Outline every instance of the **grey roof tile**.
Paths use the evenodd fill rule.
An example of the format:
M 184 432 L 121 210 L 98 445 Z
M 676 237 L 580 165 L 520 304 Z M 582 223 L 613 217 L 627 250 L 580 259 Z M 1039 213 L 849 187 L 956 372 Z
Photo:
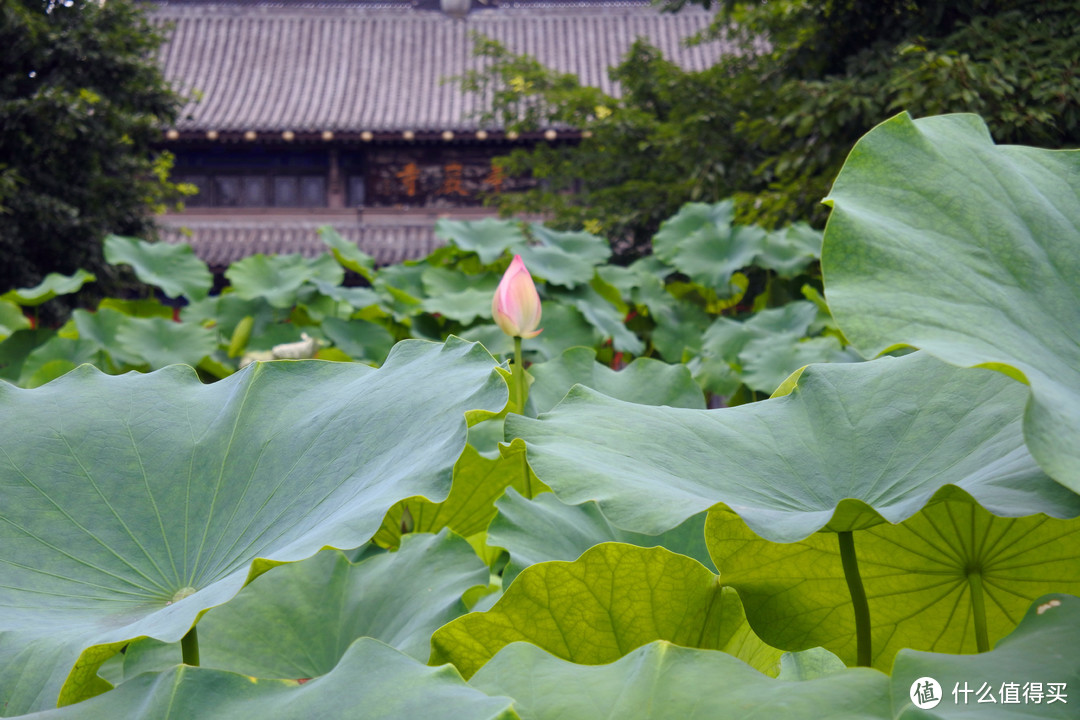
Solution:
M 236 261 L 253 254 L 278 254 L 299 253 L 309 258 L 328 252 L 326 245 L 319 239 L 317 229 L 328 223 L 224 220 L 220 221 L 185 221 L 181 216 L 159 220 L 159 233 L 164 242 L 190 244 L 197 256 L 213 268 L 221 269 Z M 433 224 L 412 221 L 392 224 L 331 224 L 341 235 L 375 258 L 376 264 L 387 265 L 424 257 L 444 243 L 434 235 Z
M 198 91 L 202 99 L 186 105 L 176 128 L 182 131 L 237 131 L 358 132 L 473 130 L 479 127 L 475 116 L 485 99 L 462 92 L 456 83 L 444 83 L 445 78 L 483 67 L 473 55 L 472 31 L 501 41 L 515 52 L 532 54 L 550 68 L 578 74 L 583 82 L 615 92 L 606 70 L 620 61 L 636 37 L 645 36 L 671 59 L 687 69 L 700 71 L 734 48 L 719 41 L 687 48 L 681 40 L 705 28 L 713 15 L 694 7 L 669 15 L 643 4 L 525 5 L 473 12 L 462 22 L 436 12 L 411 9 L 403 5 L 380 7 L 365 3 L 334 5 L 314 3 L 271 5 L 162 3 L 154 11 L 155 18 L 175 25 L 170 39 L 160 51 L 165 73 L 184 92 Z

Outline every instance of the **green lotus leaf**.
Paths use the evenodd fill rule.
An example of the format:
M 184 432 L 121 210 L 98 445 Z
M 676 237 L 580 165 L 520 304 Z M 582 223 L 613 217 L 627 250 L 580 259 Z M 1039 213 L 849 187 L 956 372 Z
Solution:
M 256 364 L 215 384 L 203 386 L 190 368 L 175 365 L 148 375 L 107 376 L 86 365 L 41 388 L 25 391 L 0 383 L 0 425 L 7 428 L 0 463 L 0 673 L 0 704 L 9 715 L 40 709 L 95 691 L 87 682 L 104 659 L 141 635 L 173 643 L 185 634 L 202 611 L 225 602 L 272 565 L 303 559 L 326 547 L 355 547 L 369 540 L 394 502 L 417 494 L 439 500 L 449 489 L 450 471 L 466 440 L 465 413 L 478 409 L 494 412 L 506 405 L 506 386 L 481 347 L 452 339 L 445 344 L 401 342 L 380 370 L 357 364 L 300 361 Z
M 356 244 L 345 239 L 330 225 L 318 228 L 318 236 L 329 248 L 334 258 L 341 266 L 358 274 L 370 282 L 373 278 L 375 273 L 374 264 L 374 258 L 359 248 Z
M 869 602 L 874 666 L 887 671 L 896 652 L 904 647 L 953 653 L 971 653 L 977 650 L 972 594 L 985 605 L 987 635 L 990 644 L 1013 630 L 1032 600 L 1050 591 L 1080 593 L 1080 519 L 1060 520 L 1040 515 L 1018 518 L 996 517 L 954 490 L 953 499 L 933 504 L 898 525 L 880 524 L 853 534 L 859 569 Z M 856 658 L 855 621 L 835 534 L 819 532 L 797 543 L 781 544 L 764 541 L 729 511 L 712 511 L 705 528 L 709 550 L 727 585 L 735 588 L 744 600 L 750 625 L 767 642 L 783 649 L 798 650 L 821 645 L 853 665 Z
M 508 248 L 525 246 L 526 240 L 520 225 L 517 221 L 487 218 L 477 221 L 459 221 L 440 218 L 435 225 L 435 234 L 464 250 L 476 252 L 482 265 L 490 265 L 500 258 Z
M 811 263 L 820 258 L 823 240 L 822 232 L 814 229 L 805 223 L 797 223 L 787 227 L 768 233 L 763 241 L 761 251 L 754 262 L 761 267 L 774 270 L 780 277 L 792 278 L 806 270 Z
M 300 289 L 310 281 L 318 279 L 333 285 L 340 285 L 344 277 L 344 271 L 329 254 L 310 260 L 297 254 L 269 256 L 259 254 L 247 257 L 231 264 L 225 273 L 237 297 L 246 300 L 263 298 L 274 308 L 289 308 L 297 303 Z
M 766 356 L 778 346 L 790 345 L 806 334 L 818 313 L 817 308 L 810 301 L 796 301 L 781 307 L 758 312 L 745 321 L 738 321 L 724 317 L 716 318 L 701 337 L 699 353 L 686 364 L 705 390 L 726 396 L 734 393 L 743 382 L 741 354 L 752 341 L 759 340 L 757 356 Z M 794 364 L 794 357 L 789 357 L 790 362 L 779 364 L 788 371 L 780 380 L 806 363 Z M 776 388 L 765 389 L 775 377 L 767 377 L 768 382 L 756 382 L 759 390 L 770 393 Z M 751 362 L 758 360 L 752 352 Z
M 31 323 L 17 304 L 6 300 L 0 300 L 0 341 L 2 341 L 18 330 L 27 329 L 31 327 Z
M 79 269 L 69 277 L 55 272 L 47 274 L 40 284 L 32 288 L 10 290 L 0 296 L 0 300 L 7 301 L 22 306 L 37 306 L 60 295 L 75 293 L 87 283 L 95 281 L 96 277 L 87 271 Z
M 241 590 L 230 602 L 209 611 L 199 622 L 200 665 L 261 678 L 298 679 L 322 676 L 332 671 L 355 638 L 373 637 L 421 661 L 428 659 L 431 634 L 445 623 L 467 612 L 461 598 L 469 588 L 488 583 L 489 570 L 464 540 L 445 531 L 438 535 L 422 534 L 405 536 L 397 552 L 380 554 L 353 564 L 338 550 L 325 550 L 311 558 L 272 569 Z M 147 671 L 161 671 L 181 660 L 181 646 L 143 639 L 131 644 L 125 652 L 123 670 L 125 679 Z
M 153 368 L 162 368 L 170 364 L 183 363 L 194 366 L 218 347 L 217 336 L 213 330 L 189 323 L 177 323 L 165 318 L 139 318 L 131 317 L 117 327 L 115 341 L 128 353 L 138 356 Z
M 568 661 L 592 665 L 612 662 L 636 648 L 655 640 L 667 640 L 679 645 L 727 651 L 759 669 L 776 674 L 781 652 L 761 642 L 749 629 L 736 591 L 721 586 L 716 575 L 694 560 L 659 547 L 644 548 L 618 543 L 605 543 L 591 548 L 573 562 L 544 562 L 525 569 L 490 610 L 468 614 L 441 627 L 432 637 L 431 665 L 451 661 L 467 679 L 508 644 L 524 640 Z
M 373 305 L 378 305 L 380 298 L 377 292 L 369 287 L 346 287 L 330 283 L 320 279 L 314 279 L 312 283 L 319 293 L 337 303 L 343 303 L 354 309 L 363 309 Z
M 263 333 L 266 327 L 284 319 L 285 313 L 280 309 L 273 308 L 262 298 L 247 300 L 239 297 L 233 292 L 227 291 L 217 295 L 209 296 L 203 300 L 192 302 L 181 309 L 180 316 L 182 322 L 212 327 L 220 333 L 223 339 L 230 338 L 239 324 L 248 316 L 253 318 L 251 337 L 256 338 Z
M 826 202 L 834 207 L 826 230 L 822 264 L 829 303 L 844 334 L 867 357 L 899 344 L 918 347 L 956 365 L 992 367 L 1027 383 L 1031 389 L 1023 426 L 1032 455 L 1053 478 L 1080 492 L 1080 303 L 1080 151 L 1051 151 L 1025 147 L 995 145 L 983 121 L 975 115 L 951 115 L 914 120 L 903 113 L 878 126 L 855 145 Z
M 606 264 L 612 253 L 609 243 L 605 238 L 583 231 L 560 231 L 549 228 L 540 223 L 530 223 L 529 231 L 534 240 L 538 241 L 543 247 L 555 248 L 567 255 L 578 258 L 591 266 L 598 266 Z M 582 282 L 589 282 L 593 276 L 591 270 L 588 275 Z
M 462 324 L 469 324 L 478 319 L 492 319 L 492 301 L 500 278 L 492 272 L 481 275 L 471 275 L 441 267 L 428 267 L 423 271 L 422 279 L 426 296 L 422 306 L 426 312 L 439 314 Z
M 553 493 L 543 493 L 530 500 L 511 488 L 496 503 L 498 513 L 488 527 L 487 544 L 507 549 L 511 558 L 503 572 L 503 585 L 507 586 L 526 567 L 551 560 L 572 561 L 590 548 L 605 542 L 618 542 L 645 547 L 659 546 L 695 559 L 712 571 L 713 565 L 704 539 L 705 513 L 695 516 L 668 532 L 658 535 L 647 535 L 625 531 L 615 527 L 605 518 L 594 503 L 573 506 L 560 502 Z
M 78 309 L 71 314 L 80 339 L 90 341 L 109 354 L 117 365 L 139 366 L 146 362 L 141 356 L 135 353 L 116 338 L 120 328 L 128 324 L 130 316 L 116 310 L 106 307 L 93 312 Z
M 605 337 L 611 337 L 615 350 L 629 352 L 636 355 L 644 352 L 644 343 L 624 325 L 624 316 L 615 306 L 589 285 L 581 285 L 572 290 L 554 289 L 549 288 L 549 296 L 560 303 L 576 308 L 587 321 Z M 543 317 L 542 322 L 546 329 L 547 318 Z
M 355 360 L 366 360 L 379 364 L 383 362 L 395 343 L 394 338 L 387 329 L 379 325 L 361 320 L 342 320 L 338 318 L 325 318 L 321 325 L 322 331 L 336 346 Z
M 491 697 L 466 685 L 452 667 L 430 668 L 377 641 L 363 637 L 351 645 L 339 664 L 331 673 L 302 684 L 295 681 L 259 679 L 215 669 L 177 665 L 162 673 L 145 673 L 102 695 L 74 705 L 32 715 L 35 720 L 99 720 L 103 718 L 123 718 L 127 720 L 159 720 L 163 718 L 213 718 L 217 720 L 286 720 L 347 717 L 374 720 L 421 717 L 431 720 L 511 720 L 517 717 L 508 698 Z
M 30 388 L 38 387 L 59 377 L 85 363 L 103 363 L 100 346 L 92 340 L 70 338 L 56 335 L 30 352 L 23 364 L 20 378 L 18 384 L 23 387 Z
M 863 360 L 858 355 L 843 348 L 836 337 L 829 336 L 805 338 L 789 334 L 780 334 L 765 338 L 755 338 L 748 341 L 739 356 L 742 367 L 742 380 L 745 385 L 755 391 L 771 394 L 794 372 L 804 366 L 816 363 L 832 363 L 857 362 Z
M 1001 516 L 1017 516 L 1043 512 L 1059 518 L 1080 515 L 1080 498 L 1044 475 L 1025 449 L 1018 411 L 1025 389 L 996 372 L 955 368 L 919 352 L 900 358 L 882 358 L 870 363 L 813 365 L 803 371 L 791 395 L 715 411 L 651 407 L 618 401 L 578 386 L 552 411 L 535 419 L 512 415 L 506 419 L 506 437 L 525 439 L 533 471 L 564 501 L 575 505 L 594 499 L 615 526 L 656 535 L 719 503 L 726 503 L 761 536 L 780 543 L 800 540 L 827 525 L 836 531 L 858 529 L 880 521 L 899 522 L 919 511 L 941 487 L 951 484 L 964 489 L 986 508 Z
M 132 317 L 148 318 L 159 317 L 171 319 L 174 317 L 174 308 L 165 305 L 153 298 L 131 299 L 105 298 L 99 304 L 98 309 L 111 309 Z
M 638 358 L 619 371 L 615 371 L 595 361 L 596 353 L 592 348 L 576 347 L 567 350 L 558 358 L 529 367 L 529 372 L 535 379 L 529 390 L 529 401 L 535 414 L 548 411 L 558 403 L 575 384 L 582 384 L 611 397 L 642 404 L 704 409 L 704 399 L 701 391 L 686 368 L 681 365 L 672 365 L 650 358 Z
M 129 264 L 141 282 L 160 288 L 167 297 L 173 298 L 184 297 L 190 300 L 200 300 L 207 296 L 213 284 L 213 277 L 204 261 L 198 258 L 190 246 L 182 243 L 150 243 L 134 238 L 109 235 L 104 242 L 104 253 L 106 261 L 114 265 Z
M 764 246 L 767 231 L 755 226 L 732 226 L 733 202 L 728 200 L 716 204 L 688 203 L 674 216 L 663 223 L 653 240 L 654 250 L 660 258 L 701 285 L 714 290 L 722 297 L 732 294 L 736 290 L 731 286 L 732 275 L 742 268 L 752 265 Z
M 437 503 L 421 498 L 411 498 L 398 503 L 388 511 L 374 540 L 385 548 L 397 546 L 403 535 L 403 525 L 408 525 L 407 532 L 432 533 L 447 528 L 464 537 L 470 537 L 485 531 L 497 513 L 495 502 L 510 486 L 530 495 L 542 488 L 525 461 L 525 448 L 522 442 L 499 448 L 500 455 L 493 460 L 483 456 L 469 444 L 454 465 L 452 488 L 444 502 Z
M 656 325 L 651 336 L 652 344 L 665 360 L 672 363 L 680 363 L 689 355 L 701 352 L 703 336 L 710 325 L 710 316 L 698 306 L 691 303 L 679 301 L 662 289 L 658 294 L 643 299 L 650 315 Z
M 1015 630 L 988 653 L 961 656 L 908 650 L 899 651 L 892 669 L 891 686 L 894 717 L 898 720 L 951 720 L 987 718 L 1006 720 L 1028 720 L 1035 718 L 1070 720 L 1076 717 L 1077 688 L 1080 682 L 1080 598 L 1071 595 L 1046 595 L 1033 603 Z M 912 695 L 915 683 L 929 676 L 941 686 L 941 701 L 936 707 L 920 710 L 914 707 Z
M 46 328 L 35 328 L 18 330 L 0 343 L 0 379 L 17 382 L 22 374 L 22 369 L 28 356 L 38 347 L 57 335 L 56 331 Z
M 592 281 L 597 266 L 604 264 L 612 252 L 605 240 L 585 232 L 562 232 L 548 229 L 534 222 L 530 227 L 530 235 L 541 244 L 514 246 L 511 251 L 520 255 L 532 275 L 549 283 L 571 289 L 587 285 Z
M 864 720 L 891 719 L 888 677 L 866 668 L 845 669 L 824 677 L 797 681 L 770 678 L 724 652 L 683 647 L 656 640 L 607 665 L 591 666 L 570 663 L 527 643 L 515 643 L 502 650 L 468 682 L 488 694 L 511 696 L 522 720 L 593 720 L 597 718 L 619 718 L 623 720 L 705 720 L 749 718 Z

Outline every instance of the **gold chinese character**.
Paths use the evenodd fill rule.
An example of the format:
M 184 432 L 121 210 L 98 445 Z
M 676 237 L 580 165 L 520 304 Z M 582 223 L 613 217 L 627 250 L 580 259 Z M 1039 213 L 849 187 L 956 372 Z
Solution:
M 459 163 L 451 163 L 444 166 L 444 179 L 443 184 L 437 194 L 444 195 L 456 194 L 460 196 L 467 196 L 468 192 L 462 187 L 462 176 L 463 166 Z
M 489 174 L 485 177 L 484 182 L 492 187 L 493 191 L 497 193 L 501 192 L 502 187 L 506 179 L 503 173 L 503 168 L 500 166 L 493 163 Z
M 411 197 L 415 196 L 417 190 L 416 185 L 420 175 L 419 169 L 415 163 L 409 162 L 402 171 L 396 173 L 396 177 L 400 178 L 405 188 L 406 194 Z

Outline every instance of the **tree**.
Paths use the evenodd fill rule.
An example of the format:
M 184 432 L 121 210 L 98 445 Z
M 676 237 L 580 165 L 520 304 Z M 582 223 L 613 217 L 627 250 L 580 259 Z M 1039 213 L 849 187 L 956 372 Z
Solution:
M 101 243 L 106 233 L 143 234 L 152 228 L 149 214 L 175 195 L 177 187 L 166 181 L 172 156 L 154 150 L 163 126 L 175 120 L 181 100 L 168 86 L 153 55 L 164 38 L 131 0 L 110 0 L 99 4 L 91 0 L 5 0 L 0 9 L 0 158 L 6 166 L 0 166 L 0 290 L 37 284 L 47 272 L 71 273 L 82 267 L 97 274 L 102 289 L 107 289 L 116 272 L 104 263 Z
M 659 223 L 688 201 L 715 201 L 734 195 L 740 220 L 774 227 L 802 218 L 823 225 L 827 210 L 819 204 L 855 141 L 876 124 L 904 109 L 918 115 L 973 111 L 985 117 L 997 142 L 1057 147 L 1080 144 L 1080 58 L 1075 51 L 1075 3 L 1070 0 L 771 0 L 767 2 L 727 0 L 719 9 L 711 33 L 738 43 L 741 50 L 702 72 L 685 72 L 640 41 L 613 74 L 623 89 L 618 99 L 581 85 L 576 77 L 554 73 L 527 56 L 516 56 L 492 41 L 480 40 L 476 52 L 492 60 L 489 70 L 462 78 L 465 89 L 494 93 L 491 116 L 520 131 L 557 123 L 583 129 L 586 136 L 577 144 L 516 151 L 502 160 L 507 173 L 529 174 L 544 181 L 537 189 L 493 198 L 503 212 L 547 212 L 563 227 L 585 227 L 624 239 L 616 249 L 631 257 L 644 252 Z M 669 9 L 676 10 L 690 0 L 669 0 Z

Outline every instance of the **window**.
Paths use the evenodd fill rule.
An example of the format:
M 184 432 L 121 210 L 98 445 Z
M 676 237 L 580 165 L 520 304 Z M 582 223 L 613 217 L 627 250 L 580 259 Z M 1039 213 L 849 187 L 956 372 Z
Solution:
M 318 208 L 327 206 L 327 186 L 328 160 L 326 152 L 261 147 L 249 149 L 215 148 L 203 150 L 178 150 L 173 181 L 194 184 L 200 192 L 186 200 L 186 206 L 194 208 L 216 207 L 225 208 Z

